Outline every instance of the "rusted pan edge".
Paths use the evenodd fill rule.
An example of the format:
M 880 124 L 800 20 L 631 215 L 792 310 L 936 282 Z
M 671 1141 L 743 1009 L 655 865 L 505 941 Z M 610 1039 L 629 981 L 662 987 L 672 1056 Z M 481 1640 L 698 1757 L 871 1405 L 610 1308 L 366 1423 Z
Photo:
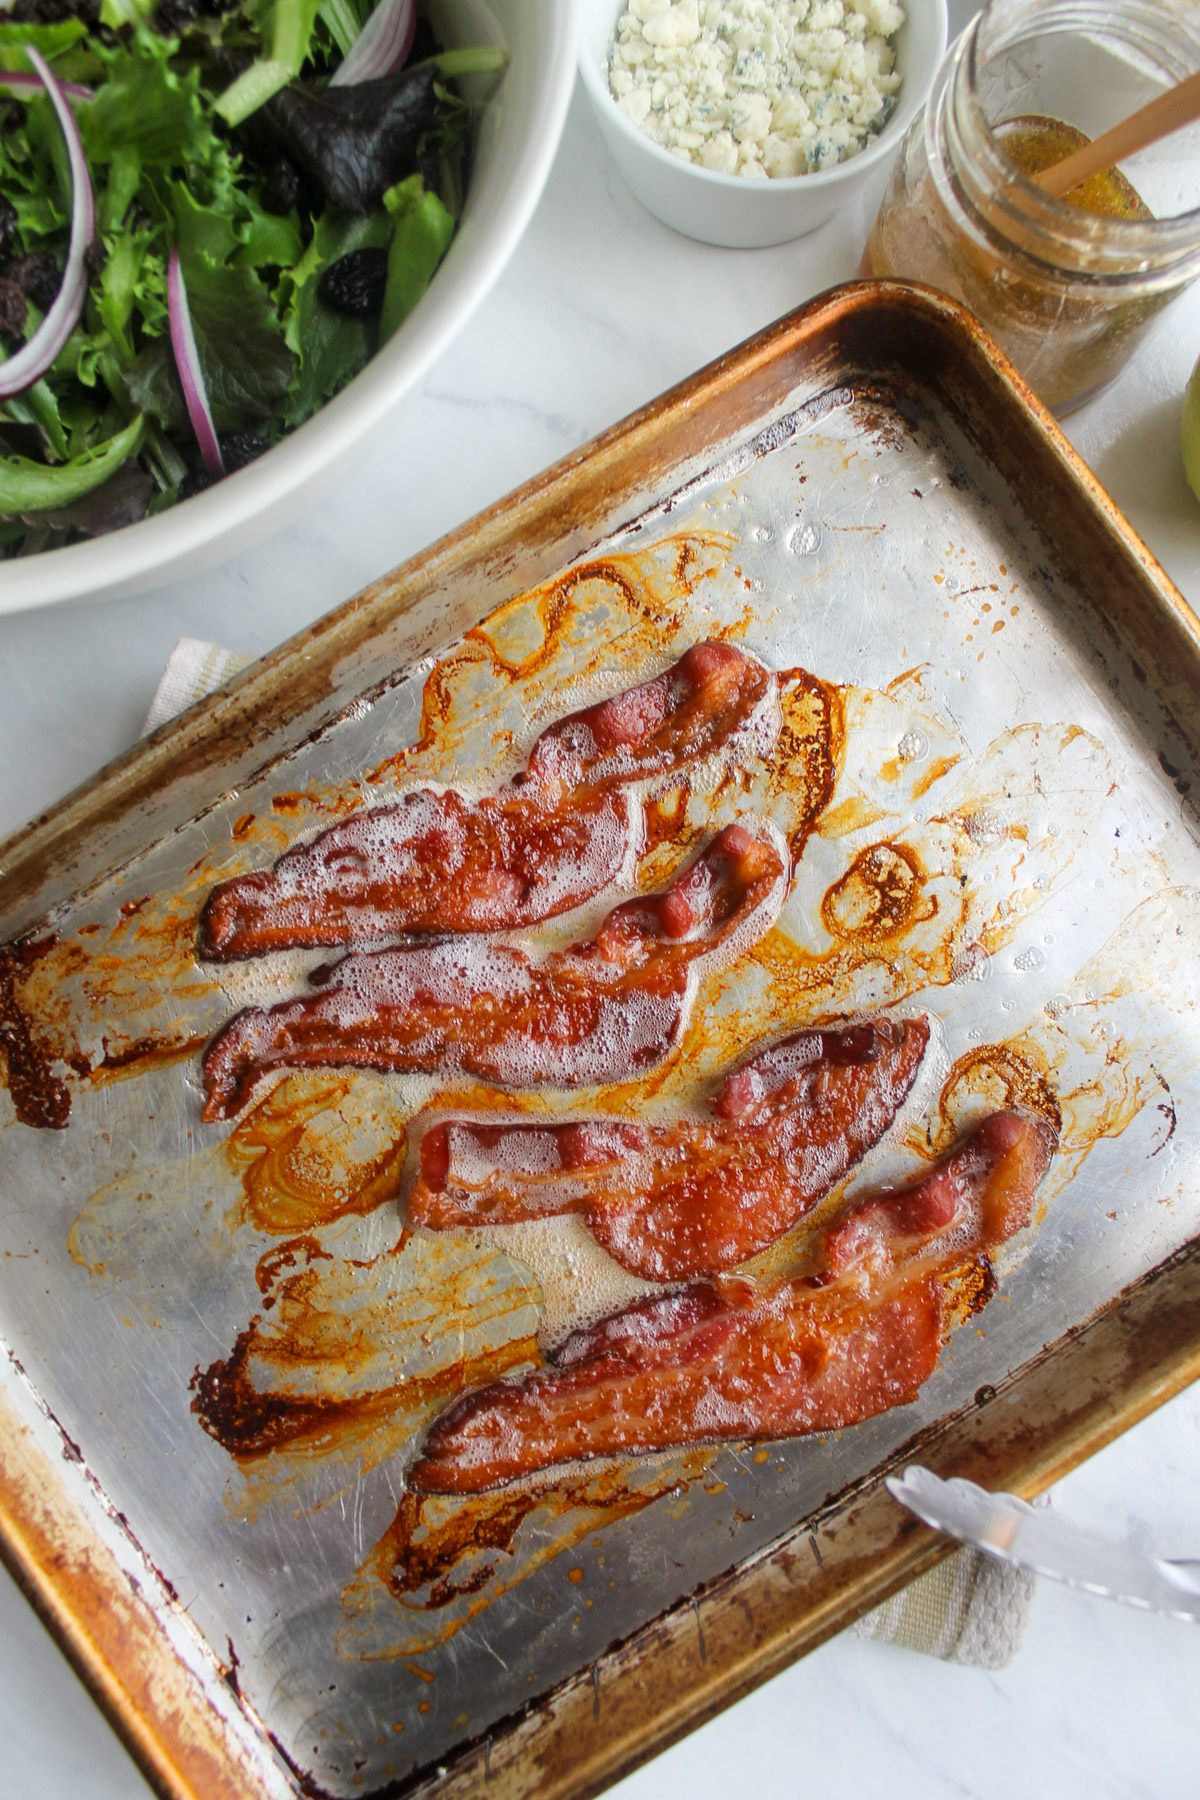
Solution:
M 7 1394 L 0 1390 L 0 1555 L 67 1655 L 155 1790 L 169 1800 L 277 1800 L 284 1783 L 264 1783 L 265 1739 L 261 1757 L 239 1740 L 229 1718 L 222 1716 L 156 1615 L 99 1531 Z
M 0 845 L 0 937 L 30 928 L 56 906 L 103 878 L 223 797 L 305 737 L 320 733 L 363 694 L 468 629 L 493 608 L 551 575 L 711 460 L 713 450 L 757 426 L 802 384 L 812 391 L 856 371 L 867 380 L 897 372 L 924 382 L 962 419 L 982 454 L 990 456 L 1032 518 L 1042 521 L 1053 553 L 1071 573 L 1096 568 L 1098 546 L 1104 545 L 1105 590 L 1100 618 L 1119 631 L 1149 683 L 1176 717 L 1200 717 L 1200 664 L 1195 616 L 1046 413 L 968 312 L 946 297 L 904 282 L 866 282 L 838 287 L 780 320 L 559 462 L 281 646 L 214 696 L 190 709 Z
M 1196 1240 L 994 1390 L 981 1390 L 972 1408 L 919 1434 L 861 1487 L 842 1496 L 763 1557 L 716 1581 L 610 1652 L 595 1665 L 452 1762 L 443 1777 L 428 1776 L 411 1790 L 413 1798 L 492 1800 L 588 1800 L 876 1606 L 955 1546 L 902 1511 L 882 1486 L 882 1475 L 911 1461 L 1031 1498 L 1200 1376 L 1200 1240 Z

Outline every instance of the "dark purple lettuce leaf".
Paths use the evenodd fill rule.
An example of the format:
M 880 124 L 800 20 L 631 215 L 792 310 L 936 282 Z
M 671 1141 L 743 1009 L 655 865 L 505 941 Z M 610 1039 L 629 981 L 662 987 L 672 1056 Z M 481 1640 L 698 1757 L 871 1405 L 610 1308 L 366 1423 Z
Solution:
M 279 146 L 318 183 L 328 200 L 350 213 L 366 213 L 398 180 L 417 171 L 419 142 L 437 124 L 436 65 L 426 64 L 353 85 L 317 88 L 297 81 L 279 92 L 252 116 L 256 135 L 267 129 Z

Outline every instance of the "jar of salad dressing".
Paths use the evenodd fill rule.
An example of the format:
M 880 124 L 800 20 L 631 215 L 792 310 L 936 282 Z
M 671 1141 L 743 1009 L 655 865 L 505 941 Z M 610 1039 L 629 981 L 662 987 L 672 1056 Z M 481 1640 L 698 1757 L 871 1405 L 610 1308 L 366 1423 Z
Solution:
M 1083 403 L 1121 371 L 1155 314 L 1200 272 L 1200 125 L 1191 126 L 1055 200 L 1029 179 L 1200 68 L 1200 0 L 992 0 L 948 53 L 923 114 L 915 119 L 904 141 L 864 255 L 863 274 L 919 279 L 966 303 L 1043 400 L 1061 414 Z

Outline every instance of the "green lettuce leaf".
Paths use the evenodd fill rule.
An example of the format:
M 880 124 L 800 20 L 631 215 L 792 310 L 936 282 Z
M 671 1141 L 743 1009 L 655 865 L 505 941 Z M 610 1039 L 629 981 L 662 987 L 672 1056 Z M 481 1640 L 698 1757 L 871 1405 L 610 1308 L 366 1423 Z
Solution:
M 233 429 L 266 419 L 287 392 L 294 374 L 295 360 L 281 330 L 276 310 L 262 282 L 247 268 L 214 269 L 189 267 L 186 276 L 192 321 L 210 402 L 218 430 Z
M 299 424 L 364 366 L 375 346 L 376 332 L 371 324 L 335 312 L 320 300 L 317 287 L 324 271 L 339 258 L 358 248 L 387 246 L 392 229 L 390 217 L 382 208 L 366 215 L 344 214 L 329 206 L 316 222 L 314 235 L 302 259 L 282 281 L 286 341 L 296 358 L 296 372 L 283 407 L 286 423 Z
M 387 340 L 408 315 L 425 292 L 455 233 L 455 220 L 436 194 L 425 191 L 419 175 L 396 185 L 384 195 L 384 205 L 396 220 L 389 251 L 386 290 L 379 326 L 381 340 Z
M 258 209 L 239 227 L 240 246 L 233 259 L 236 265 L 257 269 L 269 266 L 289 270 L 301 259 L 304 250 L 297 215 L 293 212 L 285 216 L 268 214 Z
M 296 362 L 279 326 L 277 314 L 261 281 L 248 269 L 236 267 L 212 268 L 203 259 L 183 266 L 197 351 L 217 432 L 264 424 L 288 391 Z M 183 433 L 190 429 L 170 345 L 165 338 L 150 343 L 123 374 L 131 400 L 170 432 Z
M 118 150 L 136 152 L 144 168 L 201 162 L 214 137 L 199 91 L 199 69 L 193 68 L 180 77 L 169 65 L 172 43 L 142 28 L 129 45 L 103 51 L 110 73 L 92 101 L 76 113 L 89 165 L 109 163 Z
M 12 396 L 3 403 L 2 415 L 18 423 L 40 426 L 55 456 L 65 461 L 71 456 L 71 450 L 55 394 L 46 379 L 41 378 L 19 396 Z
M 31 68 L 27 58 L 19 53 L 28 47 L 36 48 L 46 59 L 52 59 L 77 41 L 87 36 L 87 26 L 77 18 L 49 24 L 0 22 L 0 65 L 8 69 Z
M 44 465 L 20 456 L 0 456 L 0 513 L 20 514 L 50 511 L 66 506 L 90 493 L 112 475 L 140 446 L 145 423 L 139 415 L 124 429 L 105 442 L 65 464 L 54 466 Z
M 195 200 L 188 189 L 179 183 L 170 183 L 168 190 L 175 223 L 175 233 L 186 275 L 203 259 L 210 267 L 224 265 L 239 246 L 239 237 L 230 211 L 204 205 Z
M 115 148 L 109 164 L 107 185 L 100 189 L 97 208 L 100 230 L 105 233 L 115 232 L 122 224 L 129 208 L 137 194 L 142 175 L 141 160 L 136 150 L 130 145 Z
M 136 302 L 144 294 L 143 277 L 149 247 L 156 234 L 151 230 L 119 233 L 106 243 L 107 255 L 101 274 L 97 311 L 123 361 L 132 361 L 134 352 L 128 330 Z M 161 261 L 158 266 L 161 279 Z

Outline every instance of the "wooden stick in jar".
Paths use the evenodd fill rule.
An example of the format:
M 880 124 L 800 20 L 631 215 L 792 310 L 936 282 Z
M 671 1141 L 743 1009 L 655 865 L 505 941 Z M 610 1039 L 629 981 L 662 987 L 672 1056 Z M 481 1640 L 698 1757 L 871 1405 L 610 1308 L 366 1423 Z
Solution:
M 1200 71 L 1182 81 L 1058 163 L 1032 177 L 1035 184 L 1053 197 L 1060 198 L 1089 177 L 1112 168 L 1125 158 L 1169 135 L 1200 117 L 1200 76 Z

